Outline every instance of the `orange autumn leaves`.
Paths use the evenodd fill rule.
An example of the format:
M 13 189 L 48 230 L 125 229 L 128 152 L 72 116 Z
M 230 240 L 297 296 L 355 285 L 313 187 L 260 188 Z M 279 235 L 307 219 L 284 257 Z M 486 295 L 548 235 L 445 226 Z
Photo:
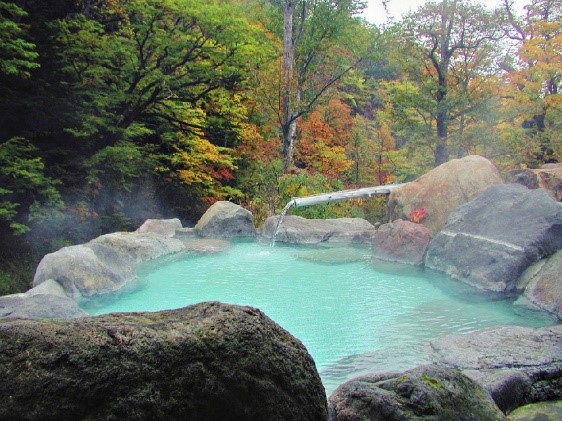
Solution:
M 352 162 L 346 154 L 346 146 L 350 145 L 353 134 L 353 121 L 350 107 L 345 104 L 338 99 L 333 99 L 325 106 L 318 107 L 306 117 L 299 121 L 299 131 L 295 147 L 295 162 L 296 166 L 303 169 L 312 174 L 322 174 L 329 178 L 336 178 L 351 168 Z

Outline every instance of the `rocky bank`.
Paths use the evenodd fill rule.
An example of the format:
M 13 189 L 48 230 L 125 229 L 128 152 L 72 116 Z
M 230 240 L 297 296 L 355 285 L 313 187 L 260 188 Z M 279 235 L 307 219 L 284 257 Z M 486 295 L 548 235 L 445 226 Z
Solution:
M 135 281 L 136 264 L 188 252 L 218 252 L 228 246 L 228 238 L 260 236 L 270 242 L 280 217 L 269 217 L 260 231 L 256 230 L 251 213 L 230 202 L 216 202 L 193 228 L 183 228 L 178 220 L 149 220 L 134 233 L 111 233 L 81 245 L 64 248 L 43 258 L 37 270 L 32 291 L 0 298 L 0 374 L 8 380 L 0 388 L 0 396 L 6 404 L 0 408 L 0 418 L 59 419 L 184 418 L 187 413 L 193 419 L 327 419 L 326 399 L 313 362 L 302 345 L 256 309 L 207 303 L 176 311 L 112 315 L 90 318 L 77 306 L 75 298 L 111 293 Z M 370 244 L 373 259 L 423 266 L 438 270 L 478 288 L 500 294 L 519 295 L 519 302 L 562 317 L 562 208 L 559 200 L 558 166 L 543 171 L 511 175 L 519 184 L 504 184 L 492 164 L 482 157 L 468 157 L 446 163 L 416 180 L 392 191 L 388 202 L 392 221 L 377 228 L 363 219 L 311 220 L 289 215 L 283 220 L 275 241 L 303 244 Z M 339 387 L 328 400 L 330 420 L 382 419 L 387 420 L 504 420 L 504 413 L 530 402 L 562 398 L 562 329 L 557 326 L 543 329 L 499 328 L 437 339 L 427 347 L 434 364 L 401 373 L 380 373 L 355 379 Z M 336 248 L 304 252 L 300 258 L 343 261 L 364 259 L 363 254 L 339 256 Z M 407 221 L 410 211 L 424 207 L 427 217 L 418 223 Z M 22 320 L 42 318 L 75 320 Z

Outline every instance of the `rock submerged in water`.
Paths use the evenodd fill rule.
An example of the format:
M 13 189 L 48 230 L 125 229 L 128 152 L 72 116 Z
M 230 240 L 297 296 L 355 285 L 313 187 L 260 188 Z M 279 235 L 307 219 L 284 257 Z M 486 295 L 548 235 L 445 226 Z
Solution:
M 327 416 L 325 392 L 311 357 L 300 342 L 257 309 L 213 302 L 199 304 L 181 309 L 150 313 L 113 314 L 69 321 L 37 320 L 0 320 L 0 376 L 3 380 L 0 384 L 0 419 L 164 419 L 325 420 Z
M 333 247 L 317 248 L 310 250 L 303 250 L 297 253 L 297 258 L 300 259 L 323 264 L 341 264 L 350 263 L 368 260 L 369 256 L 368 251 L 363 249 L 357 248 L 350 246 L 335 246 Z
M 487 393 L 475 382 L 464 375 L 458 370 L 430 365 L 426 365 L 401 373 L 386 373 L 363 376 L 345 383 L 333 392 L 329 399 L 329 421 L 379 420 L 390 421 L 438 420 L 443 421 L 508 421 L 505 416 L 494 403 Z

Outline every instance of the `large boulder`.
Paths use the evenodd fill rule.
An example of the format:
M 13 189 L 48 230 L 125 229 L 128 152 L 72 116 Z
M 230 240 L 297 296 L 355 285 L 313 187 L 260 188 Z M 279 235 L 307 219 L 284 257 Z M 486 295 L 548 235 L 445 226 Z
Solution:
M 308 219 L 298 216 L 288 215 L 282 218 L 282 223 L 278 225 L 279 216 L 275 216 L 267 218 L 262 227 L 262 235 L 268 239 L 272 239 L 278 226 L 278 233 L 275 236 L 275 242 L 280 242 L 300 244 L 339 243 L 345 243 L 366 244 L 370 243 L 372 236 L 376 230 L 374 226 L 364 219 L 358 218 L 314 219 Z
M 171 254 L 177 253 L 185 248 L 180 240 L 164 237 L 154 233 L 114 233 L 101 236 L 85 244 L 66 247 L 44 256 L 37 267 L 32 286 L 37 286 L 50 279 L 54 280 L 61 284 L 69 297 L 89 296 L 114 292 L 136 279 L 135 270 L 135 264 Z
M 431 365 L 426 365 L 401 373 L 387 373 L 370 375 L 357 378 L 345 383 L 335 390 L 329 399 L 329 421 L 356 421 L 360 420 L 409 421 L 420 420 L 479 421 L 508 420 L 481 386 L 457 370 Z
M 397 220 L 391 223 L 382 225 L 373 235 L 373 257 L 377 259 L 414 265 L 419 265 L 423 264 L 425 251 L 431 239 L 431 231 L 423 225 L 401 220 Z
M 525 285 L 524 293 L 521 301 L 525 303 L 527 302 L 534 306 L 551 313 L 555 315 L 562 321 L 562 250 L 547 258 L 542 260 L 528 268 L 523 274 L 518 283 L 518 287 Z
M 113 292 L 119 289 L 127 283 L 135 279 L 133 260 L 128 260 L 126 255 L 106 249 L 104 255 L 110 258 L 111 262 L 106 262 L 98 256 L 94 250 L 86 245 L 76 245 L 63 248 L 55 252 L 45 255 L 37 267 L 32 286 L 37 286 L 49 279 L 53 279 L 62 285 L 68 297 L 78 298 L 82 296 L 88 296 Z
M 523 185 L 530 189 L 543 188 L 557 201 L 562 201 L 562 164 L 548 164 L 540 169 L 521 169 L 509 171 L 506 177 L 506 181 L 509 183 L 518 183 Z
M 461 159 L 454 159 L 430 171 L 414 181 L 392 191 L 389 198 L 389 209 L 392 219 L 408 219 L 412 210 L 424 208 L 426 216 L 421 222 L 435 234 L 442 229 L 449 214 L 460 205 L 469 201 L 483 192 L 491 185 L 503 183 L 496 167 L 488 160 L 480 156 L 468 156 Z
M 255 236 L 256 232 L 253 220 L 253 215 L 247 210 L 236 204 L 226 201 L 218 201 L 211 206 L 199 220 L 194 228 L 195 233 L 202 237 L 224 238 L 237 237 L 251 237 Z
M 257 309 L 216 303 L 202 303 L 182 309 L 150 313 L 113 314 L 64 322 L 49 320 L 0 320 L 0 376 L 3 380 L 0 384 L 0 419 L 39 419 L 43 420 L 100 419 L 239 420 L 325 420 L 327 416 L 325 392 L 311 357 L 301 343 Z
M 484 193 L 469 203 L 462 205 L 451 214 L 444 229 L 432 239 L 426 252 L 425 263 L 426 267 L 440 271 L 482 289 L 501 292 L 508 292 L 516 289 L 516 282 L 525 269 L 537 261 L 554 253 L 562 247 L 562 206 L 554 200 L 542 189 L 530 190 L 518 184 L 494 185 Z
M 506 411 L 531 402 L 562 398 L 562 324 L 538 329 L 520 327 L 505 327 L 485 329 L 462 335 L 448 335 L 431 342 L 431 358 L 435 364 L 459 369 L 483 386 L 502 410 Z

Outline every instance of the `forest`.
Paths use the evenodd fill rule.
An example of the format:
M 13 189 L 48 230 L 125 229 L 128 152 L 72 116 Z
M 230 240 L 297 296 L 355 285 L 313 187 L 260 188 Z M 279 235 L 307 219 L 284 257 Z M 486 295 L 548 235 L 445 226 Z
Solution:
M 68 245 L 86 242 L 106 232 L 135 230 L 145 219 L 177 217 L 188 227 L 216 200 L 230 200 L 252 211 L 258 223 L 281 210 L 290 197 L 411 180 L 447 160 L 477 153 L 488 158 L 502 171 L 562 161 L 562 2 L 558 0 L 529 0 L 522 14 L 507 0 L 494 11 L 470 0 L 433 0 L 399 19 L 378 27 L 362 18 L 363 0 L 18 0 L 0 2 L 0 295 L 27 290 L 41 256 Z M 308 217 L 362 217 L 376 223 L 384 216 L 384 202 L 352 200 L 297 211 Z

